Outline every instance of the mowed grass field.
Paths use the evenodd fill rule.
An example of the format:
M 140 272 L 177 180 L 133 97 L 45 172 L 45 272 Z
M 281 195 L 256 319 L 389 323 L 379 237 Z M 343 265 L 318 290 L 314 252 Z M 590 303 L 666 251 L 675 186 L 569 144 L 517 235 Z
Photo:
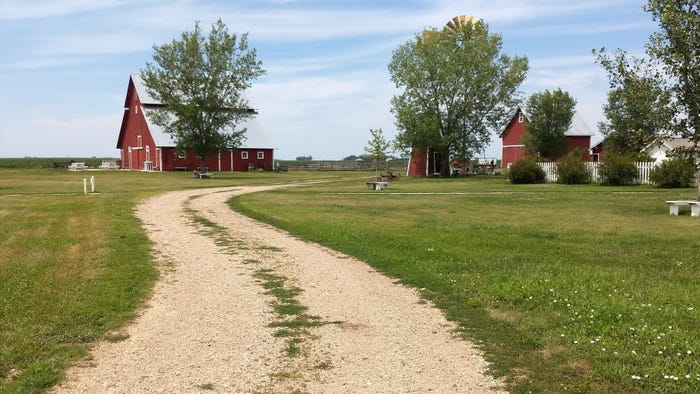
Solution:
M 220 173 L 216 179 L 200 181 L 185 173 L 91 172 L 70 173 L 64 170 L 0 170 L 0 392 L 37 392 L 56 383 L 68 365 L 85 356 L 94 341 L 124 339 L 119 330 L 145 300 L 157 275 L 145 233 L 132 213 L 136 204 L 151 195 L 175 189 L 296 182 L 324 177 L 329 183 L 243 196 L 230 201 L 234 208 L 286 229 L 299 236 L 357 256 L 400 281 L 416 287 L 458 324 L 463 334 L 476 341 L 492 364 L 492 373 L 509 381 L 511 392 L 697 392 L 700 384 L 700 220 L 690 217 L 686 208 L 680 217 L 670 217 L 664 199 L 692 199 L 694 189 L 661 190 L 648 187 L 624 187 L 541 185 L 508 185 L 503 178 L 400 179 L 381 192 L 367 190 L 363 182 L 372 178 L 368 173 Z M 96 176 L 97 194 L 82 195 L 82 179 Z
M 229 202 L 236 209 L 302 237 L 355 256 L 404 283 L 416 287 L 459 325 L 462 334 L 476 341 L 492 364 L 492 373 L 505 378 L 512 392 L 561 392 L 696 393 L 700 391 L 700 219 L 690 217 L 687 209 L 678 217 L 669 216 L 665 199 L 693 199 L 695 189 L 660 189 L 639 186 L 623 187 L 548 185 L 509 185 L 501 178 L 423 179 L 400 179 L 383 192 L 365 191 L 362 182 L 346 182 L 242 196 Z
M 61 378 L 66 367 L 86 355 L 90 345 L 98 340 L 116 340 L 125 339 L 119 330 L 147 297 L 158 272 L 152 261 L 147 236 L 132 212 L 136 204 L 149 196 L 171 190 L 190 188 L 294 182 L 308 178 L 309 174 L 289 173 L 219 173 L 216 179 L 196 180 L 191 173 L 89 172 L 69 172 L 64 169 L 0 169 L 0 393 L 24 393 L 39 392 L 54 384 Z M 95 176 L 96 193 L 83 195 L 83 180 Z M 316 174 L 316 176 L 342 176 L 337 174 Z

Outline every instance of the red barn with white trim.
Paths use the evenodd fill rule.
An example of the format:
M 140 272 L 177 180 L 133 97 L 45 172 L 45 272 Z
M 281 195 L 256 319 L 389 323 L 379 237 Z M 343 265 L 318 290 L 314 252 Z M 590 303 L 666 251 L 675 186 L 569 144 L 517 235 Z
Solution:
M 502 167 L 505 168 L 517 161 L 526 158 L 526 149 L 522 139 L 529 134 L 525 127 L 528 122 L 528 117 L 527 112 L 520 107 L 518 107 L 513 117 L 510 121 L 501 135 L 502 141 Z M 579 148 L 585 152 L 583 159 L 585 161 L 591 161 L 593 157 L 589 154 L 590 148 L 590 142 L 591 138 L 594 134 L 586 124 L 578 113 L 574 113 L 571 126 L 564 134 L 567 141 L 567 147 L 562 157 L 574 149 Z
M 150 121 L 147 112 L 161 110 L 164 105 L 156 101 L 149 95 L 139 74 L 131 74 L 124 105 L 124 114 L 117 143 L 123 169 L 167 171 L 199 169 L 200 160 L 191 151 L 178 156 L 175 151 L 175 143 L 170 135 L 164 132 L 161 127 Z M 274 151 L 266 140 L 264 131 L 254 119 L 249 119 L 240 126 L 247 127 L 246 140 L 242 146 L 235 149 L 225 150 L 205 158 L 206 171 L 246 171 L 254 169 L 274 170 Z

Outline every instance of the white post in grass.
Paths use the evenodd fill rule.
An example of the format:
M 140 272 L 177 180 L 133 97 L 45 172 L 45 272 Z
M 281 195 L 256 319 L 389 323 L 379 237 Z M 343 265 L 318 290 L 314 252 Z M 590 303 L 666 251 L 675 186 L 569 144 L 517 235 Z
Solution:
M 87 180 L 85 177 L 83 180 L 84 194 L 87 194 Z
M 91 184 L 91 192 L 93 192 L 94 194 L 95 188 L 95 181 L 94 176 L 91 176 L 90 182 Z

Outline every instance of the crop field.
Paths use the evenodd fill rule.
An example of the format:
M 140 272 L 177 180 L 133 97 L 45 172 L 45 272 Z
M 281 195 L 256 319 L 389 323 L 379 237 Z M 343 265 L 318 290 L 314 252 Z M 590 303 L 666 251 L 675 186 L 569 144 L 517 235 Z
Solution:
M 695 189 L 657 189 L 645 186 L 624 187 L 545 185 L 510 185 L 501 177 L 476 177 L 452 179 L 402 179 L 391 182 L 388 190 L 376 191 L 364 187 L 371 174 L 358 172 L 221 173 L 215 179 L 197 180 L 187 173 L 73 172 L 57 169 L 1 169 L 0 178 L 0 392 L 38 392 L 60 381 L 66 367 L 87 355 L 91 345 L 100 340 L 120 340 L 119 330 L 143 303 L 158 277 L 145 233 L 131 212 L 139 201 L 165 191 L 188 188 L 287 183 L 323 178 L 326 183 L 243 196 L 229 201 L 233 208 L 285 229 L 298 236 L 356 256 L 403 283 L 413 286 L 460 326 L 460 334 L 476 342 L 492 365 L 490 373 L 505 378 L 512 392 L 565 392 L 694 393 L 700 388 L 700 258 L 700 220 L 690 217 L 687 206 L 677 218 L 669 215 L 664 199 L 692 199 Z M 83 194 L 83 180 L 95 175 L 96 193 Z

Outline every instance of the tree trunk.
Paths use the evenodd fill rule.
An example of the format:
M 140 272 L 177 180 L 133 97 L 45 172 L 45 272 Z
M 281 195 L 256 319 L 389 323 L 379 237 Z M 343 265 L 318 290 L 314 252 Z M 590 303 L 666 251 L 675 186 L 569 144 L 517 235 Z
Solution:
M 440 155 L 439 159 L 440 165 L 440 175 L 443 177 L 449 177 L 451 176 L 450 169 L 450 164 L 449 149 L 445 148 L 440 151 Z
M 198 172 L 202 173 L 207 172 L 206 169 L 205 158 L 202 156 L 200 156 L 200 171 Z

